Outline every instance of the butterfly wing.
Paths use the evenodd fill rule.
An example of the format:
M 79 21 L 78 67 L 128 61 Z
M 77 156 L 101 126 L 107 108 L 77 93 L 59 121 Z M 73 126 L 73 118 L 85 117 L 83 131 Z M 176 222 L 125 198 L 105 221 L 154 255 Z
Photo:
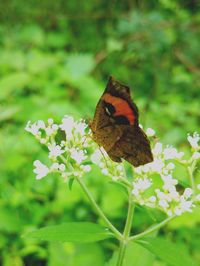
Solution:
M 103 95 L 108 94 L 117 98 L 125 101 L 129 106 L 134 114 L 135 119 L 134 123 L 135 125 L 138 121 L 139 114 L 137 106 L 135 104 L 131 98 L 130 89 L 129 87 L 121 83 L 116 80 L 111 76 L 108 81 L 106 88 Z M 121 106 L 119 103 L 118 107 L 122 110 L 123 110 L 123 113 L 125 116 L 128 109 L 124 108 L 125 107 L 122 103 Z M 129 111 L 130 113 L 130 110 Z
M 139 165 L 143 165 L 149 163 L 153 161 L 153 157 L 150 146 L 150 143 L 146 135 L 140 127 L 128 126 L 130 127 L 127 127 L 122 136 L 115 144 L 111 150 L 109 151 L 109 155 L 114 155 L 120 158 L 124 159 L 133 165 L 133 166 L 138 167 Z
M 131 98 L 130 93 L 130 88 L 118 82 L 114 78 L 110 77 L 105 90 L 98 103 L 96 109 L 95 114 L 93 120 L 90 124 L 91 129 L 93 134 L 93 138 L 99 145 L 104 147 L 111 159 L 117 162 L 120 162 L 122 158 L 126 160 L 132 164 L 132 165 L 137 166 L 151 162 L 154 159 L 151 152 L 149 140 L 138 124 L 138 119 L 139 115 L 137 107 Z
M 90 122 L 90 127 L 92 131 L 92 135 L 93 139 L 97 142 L 99 146 L 103 146 L 106 151 L 108 152 L 121 137 L 123 133 L 123 130 L 119 128 L 121 127 L 116 127 L 115 122 L 116 121 L 112 121 L 110 117 L 106 114 L 105 110 L 105 106 L 101 98 L 97 105 L 94 117 L 91 123 Z
M 122 137 L 123 133 L 123 132 L 122 128 L 118 127 L 114 125 L 109 125 L 111 126 L 108 126 L 101 128 L 97 130 L 93 130 L 92 125 L 91 127 L 93 135 L 93 139 L 99 144 L 97 145 L 104 147 L 107 153 L 112 149 L 117 141 Z
M 119 124 L 135 125 L 138 124 L 138 111 L 137 107 L 133 102 L 130 95 L 130 91 L 129 87 L 122 84 L 117 81 L 112 77 L 110 77 L 106 86 L 106 88 L 97 105 L 95 112 L 94 117 L 90 125 L 91 125 L 93 131 L 98 130 L 104 127 L 109 126 L 112 124 L 120 125 Z

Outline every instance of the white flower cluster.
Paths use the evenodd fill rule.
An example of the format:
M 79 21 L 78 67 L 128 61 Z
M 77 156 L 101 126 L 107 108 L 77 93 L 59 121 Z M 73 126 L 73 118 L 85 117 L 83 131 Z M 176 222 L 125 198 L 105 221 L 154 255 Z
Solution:
M 134 180 L 132 185 L 133 187 L 132 192 L 134 201 L 142 205 L 145 205 L 154 208 L 159 208 L 170 216 L 175 215 L 180 215 L 185 212 L 191 212 L 195 201 L 200 200 L 200 194 L 195 197 L 194 192 L 191 188 L 185 188 L 184 192 L 181 195 L 177 190 L 178 180 L 173 177 L 173 171 L 176 165 L 171 161 L 175 160 L 183 163 L 182 158 L 185 154 L 182 152 L 178 152 L 174 147 L 166 146 L 168 147 L 163 147 L 162 143 L 157 142 L 152 150 L 154 158 L 154 161 L 148 164 L 139 167 L 134 169 L 135 175 L 139 177 Z M 192 136 L 188 135 L 188 140 L 193 150 L 193 154 L 190 160 L 186 161 L 188 165 L 188 163 L 192 163 L 200 158 L 198 142 L 200 138 L 198 134 L 196 133 Z M 160 182 L 157 181 L 159 177 Z
M 90 171 L 91 167 L 85 162 L 88 158 L 88 149 L 90 140 L 87 135 L 87 125 L 82 121 L 75 121 L 71 116 L 65 116 L 62 120 L 61 125 L 54 123 L 53 119 L 48 119 L 47 125 L 41 120 L 34 123 L 28 122 L 25 128 L 25 130 L 33 134 L 41 143 L 46 145 L 49 151 L 49 155 L 48 156 L 52 164 L 49 168 L 37 159 L 34 163 L 35 168 L 34 171 L 37 179 L 41 179 L 51 172 L 59 172 L 63 177 L 74 176 L 82 176 L 86 172 Z M 62 139 L 59 142 L 57 135 L 59 131 L 64 132 Z
M 177 191 L 175 185 L 178 183 L 177 180 L 172 178 L 172 176 L 167 176 L 164 184 L 162 188 L 158 188 L 151 190 L 152 185 L 153 187 L 153 180 L 146 177 L 144 179 L 140 178 L 136 179 L 133 183 L 133 188 L 132 193 L 135 201 L 142 205 L 145 205 L 152 208 L 158 208 L 163 211 L 169 216 L 176 215 L 180 215 L 185 212 L 191 212 L 194 205 L 194 201 L 192 197 L 194 191 L 190 188 L 186 188 L 182 195 Z M 149 189 L 152 192 L 148 195 L 150 193 L 146 193 Z
M 49 119 L 47 124 L 40 120 L 33 124 L 29 121 L 25 128 L 28 132 L 32 133 L 39 141 L 47 147 L 49 152 L 48 156 L 51 162 L 50 167 L 37 160 L 34 163 L 36 178 L 40 179 L 53 172 L 59 172 L 62 177 L 66 178 L 70 176 L 81 176 L 85 173 L 91 170 L 91 162 L 99 166 L 103 174 L 109 177 L 114 181 L 121 181 L 129 187 L 132 187 L 132 193 L 133 201 L 146 206 L 154 208 L 158 208 L 170 216 L 176 215 L 180 215 L 185 212 L 191 212 L 196 202 L 200 202 L 200 194 L 195 190 L 200 190 L 200 184 L 196 187 L 192 176 L 198 159 L 200 159 L 200 148 L 199 143 L 200 137 L 197 132 L 187 137 L 190 144 L 192 153 L 191 158 L 187 160 L 183 160 L 184 152 L 178 152 L 176 148 L 169 146 L 164 147 L 162 143 L 158 142 L 154 145 L 152 152 L 154 157 L 154 161 L 143 166 L 133 169 L 135 179 L 132 183 L 126 177 L 124 166 L 111 160 L 103 148 L 98 148 L 91 139 L 89 127 L 82 121 L 76 121 L 70 116 L 65 116 L 62 120 L 62 124 L 55 124 L 53 119 Z M 175 165 L 173 161 L 179 162 L 185 166 L 190 176 L 190 181 L 192 188 L 185 188 L 184 192 L 180 193 L 177 191 L 178 180 L 173 177 Z M 149 128 L 145 131 L 149 137 L 153 137 L 155 133 L 154 129 Z M 58 141 L 60 135 L 64 136 Z
M 31 123 L 31 121 L 28 121 L 27 126 L 26 124 L 25 130 L 33 134 L 40 142 L 40 143 L 45 144 L 49 141 L 51 137 L 56 135 L 58 128 L 59 128 L 58 125 L 53 123 L 53 119 L 48 119 L 48 123 L 49 124 L 45 125 L 44 121 L 40 120 L 34 123 Z
M 195 133 L 191 136 L 189 133 L 187 139 L 189 142 L 192 148 L 196 151 L 198 151 L 200 148 L 199 139 L 200 141 L 200 136 L 197 132 L 193 132 Z
M 135 168 L 135 173 L 142 176 L 147 173 L 151 172 L 152 173 L 158 173 L 162 175 L 167 175 L 171 173 L 175 166 L 171 161 L 169 162 L 167 161 L 176 159 L 180 160 L 184 154 L 183 152 L 179 152 L 173 147 L 167 146 L 167 147 L 163 149 L 163 147 L 162 143 L 158 142 L 158 144 L 157 142 L 152 150 L 152 151 L 154 158 L 153 162 L 146 164 L 146 165 Z
M 133 183 L 133 188 L 132 193 L 136 198 L 137 196 L 137 200 L 143 203 L 144 203 L 142 196 L 145 191 L 150 187 L 151 187 L 152 183 L 151 179 L 147 177 L 142 177 L 144 178 L 137 178 Z
M 65 176 L 65 166 L 62 162 L 61 164 L 57 163 L 53 163 L 50 168 L 49 168 L 38 160 L 35 160 L 37 161 L 33 161 L 35 162 L 33 163 L 35 167 L 34 172 L 36 175 L 36 179 L 41 179 L 47 175 L 48 174 L 54 172 L 61 172 L 62 176 Z
M 95 151 L 91 156 L 91 160 L 94 164 L 98 165 L 101 169 L 102 174 L 103 174 L 109 177 L 114 181 L 116 181 L 125 178 L 124 169 L 123 165 L 115 162 L 110 159 L 104 149 L 102 147 L 100 148 L 95 150 Z

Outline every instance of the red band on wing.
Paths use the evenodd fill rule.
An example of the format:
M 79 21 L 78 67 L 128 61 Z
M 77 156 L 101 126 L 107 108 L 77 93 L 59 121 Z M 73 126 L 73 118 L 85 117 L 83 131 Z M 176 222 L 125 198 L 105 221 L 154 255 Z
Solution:
M 112 96 L 111 94 L 107 93 L 105 93 L 102 97 L 103 100 L 108 103 L 112 104 L 115 108 L 116 112 L 115 111 L 114 116 L 125 116 L 129 121 L 131 125 L 133 125 L 135 120 L 134 112 L 133 111 L 129 105 L 127 101 L 119 97 Z

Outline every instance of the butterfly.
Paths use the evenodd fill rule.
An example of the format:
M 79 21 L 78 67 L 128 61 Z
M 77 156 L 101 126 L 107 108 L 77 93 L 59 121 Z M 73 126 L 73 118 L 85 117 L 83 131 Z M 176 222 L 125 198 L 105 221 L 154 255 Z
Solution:
M 91 121 L 90 126 L 92 133 L 92 138 L 98 145 L 103 147 L 111 159 L 116 162 L 121 162 L 123 158 L 135 167 L 149 163 L 153 161 L 153 157 L 150 146 L 150 143 L 146 135 L 139 125 L 139 113 L 136 105 L 131 98 L 129 87 L 120 83 L 112 77 L 110 77 L 104 92 L 97 105 L 93 120 Z

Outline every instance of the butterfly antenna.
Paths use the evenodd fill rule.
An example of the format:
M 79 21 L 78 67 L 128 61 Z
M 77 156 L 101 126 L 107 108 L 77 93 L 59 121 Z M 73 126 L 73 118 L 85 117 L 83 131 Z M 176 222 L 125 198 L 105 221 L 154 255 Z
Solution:
M 82 144 L 84 145 L 87 139 L 88 138 L 92 140 L 93 140 L 91 134 L 88 134 L 91 132 L 87 132 L 85 135 L 85 137 Z M 89 125 L 88 124 L 88 126 L 89 126 Z

